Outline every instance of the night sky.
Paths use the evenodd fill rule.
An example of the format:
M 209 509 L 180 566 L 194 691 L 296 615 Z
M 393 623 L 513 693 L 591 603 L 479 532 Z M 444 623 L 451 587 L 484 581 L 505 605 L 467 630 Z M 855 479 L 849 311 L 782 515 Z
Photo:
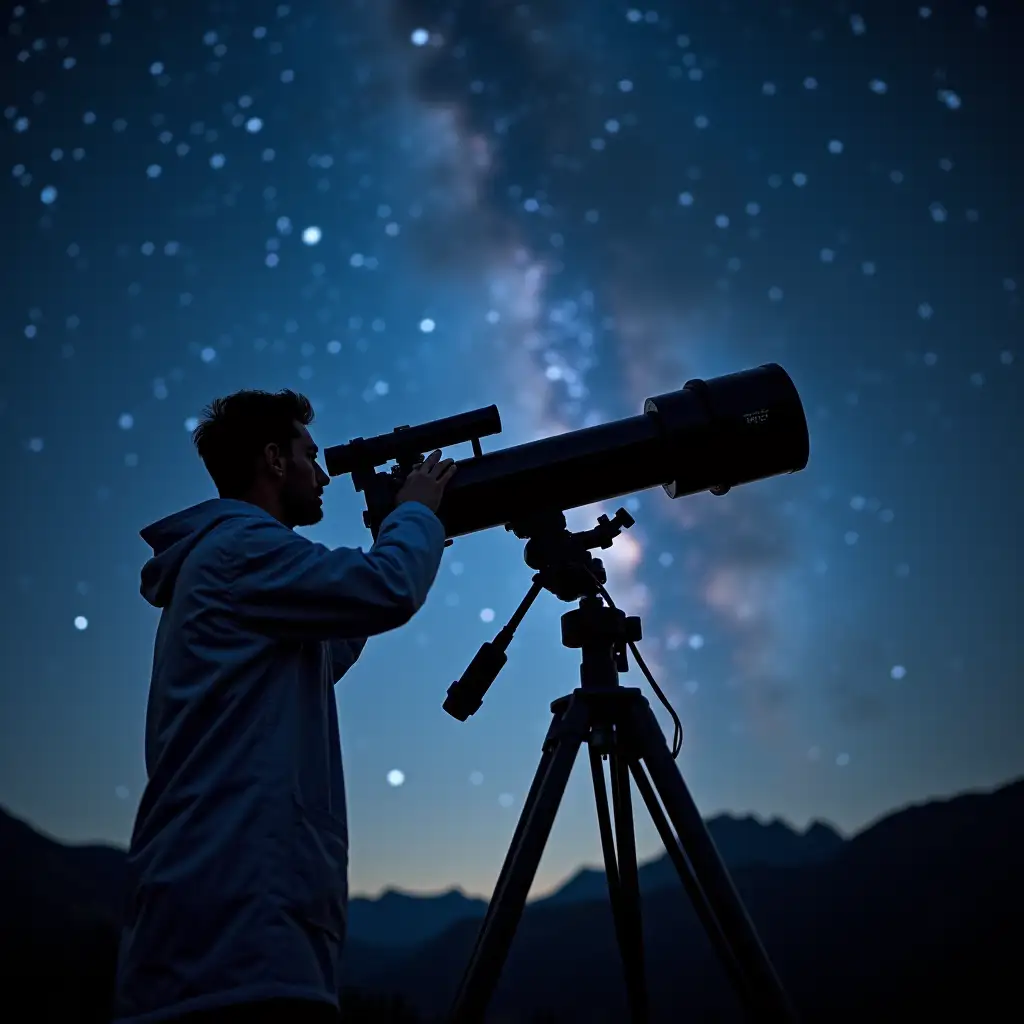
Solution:
M 638 523 L 604 555 L 615 603 L 645 620 L 641 651 L 684 722 L 681 767 L 702 810 L 830 821 L 848 832 L 905 803 L 1001 783 L 1024 772 L 1020 561 L 1015 553 L 1024 507 L 1020 468 L 1023 143 L 1020 132 L 1022 13 L 1018 2 L 671 2 L 640 8 L 603 0 L 424 2 L 39 0 L 5 7 L 1 198 L 0 424 L 6 455 L 0 641 L 0 804 L 62 840 L 127 842 L 144 780 L 143 726 L 157 613 L 138 596 L 144 525 L 215 494 L 188 434 L 207 401 L 242 387 L 298 388 L 315 402 L 314 439 L 323 447 L 496 403 L 504 426 L 485 451 L 639 413 L 647 396 L 772 360 L 792 374 L 808 413 L 812 458 L 804 473 L 672 502 L 658 487 L 627 502 Z M 577 685 L 578 654 L 560 647 L 558 616 L 570 607 L 544 593 L 516 635 L 507 665 L 476 717 L 458 724 L 440 709 L 447 688 L 531 585 L 520 541 L 498 528 L 454 542 L 425 608 L 402 630 L 373 639 L 338 689 L 352 832 L 351 888 L 490 891 L 538 760 L 551 700 Z M 540 871 L 538 891 L 601 857 L 589 774 L 581 758 Z M 307 534 L 329 545 L 370 546 L 361 498 L 343 476 L 325 494 L 325 520 Z M 585 529 L 620 502 L 571 514 L 570 526 Z M 640 855 L 658 851 L 655 830 L 638 814 Z M 635 666 L 622 682 L 647 687 Z

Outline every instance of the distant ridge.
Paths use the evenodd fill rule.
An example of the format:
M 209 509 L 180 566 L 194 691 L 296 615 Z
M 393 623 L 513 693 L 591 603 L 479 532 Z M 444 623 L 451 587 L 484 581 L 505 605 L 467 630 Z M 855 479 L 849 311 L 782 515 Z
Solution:
M 94 904 L 97 911 L 116 917 L 120 912 L 126 874 L 124 848 L 103 844 L 67 845 L 45 835 L 0 807 L 0 850 L 7 861 L 0 869 L 0 887 L 23 886 L 27 876 L 35 877 L 34 865 L 40 861 L 49 865 L 47 890 L 41 897 L 60 906 Z M 374 946 L 405 949 L 435 938 L 460 921 L 481 919 L 486 911 L 486 901 L 453 888 L 438 894 L 423 895 L 392 888 L 375 897 L 353 897 L 349 905 L 349 938 Z M 835 855 L 846 841 L 832 827 L 816 821 L 802 833 L 776 817 L 764 823 L 753 815 L 737 816 L 725 814 L 709 819 L 708 828 L 723 858 L 731 870 L 757 865 L 796 866 L 816 863 Z M 560 905 L 606 899 L 604 868 L 582 868 L 551 893 L 530 905 Z M 640 867 L 641 893 L 652 893 L 666 885 L 678 885 L 672 864 L 664 854 Z

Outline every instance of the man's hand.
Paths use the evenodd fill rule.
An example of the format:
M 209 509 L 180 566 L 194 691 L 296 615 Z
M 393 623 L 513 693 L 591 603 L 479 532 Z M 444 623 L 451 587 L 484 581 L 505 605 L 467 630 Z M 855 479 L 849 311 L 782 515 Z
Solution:
M 396 496 L 396 505 L 409 501 L 417 501 L 425 505 L 435 513 L 440 505 L 444 491 L 456 471 L 454 460 L 449 458 L 439 462 L 441 451 L 436 449 L 426 460 L 411 471 Z

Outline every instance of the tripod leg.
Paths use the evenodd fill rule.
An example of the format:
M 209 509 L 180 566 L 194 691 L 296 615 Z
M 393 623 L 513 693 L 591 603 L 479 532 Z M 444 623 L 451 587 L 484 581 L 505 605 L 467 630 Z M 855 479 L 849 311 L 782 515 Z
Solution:
M 590 754 L 598 821 L 610 902 L 618 946 L 623 964 L 628 998 L 633 1024 L 646 1021 L 646 1003 L 643 982 L 643 965 L 642 952 L 635 937 L 639 929 L 633 926 L 628 900 L 624 897 L 609 805 L 601 755 L 591 746 Z M 612 783 L 613 795 L 616 789 L 616 781 L 613 774 Z M 620 811 L 615 811 L 617 825 Z
M 705 931 L 709 937 L 735 988 L 740 992 L 746 990 L 747 982 L 724 935 L 711 907 L 693 875 L 688 861 L 663 811 L 656 794 L 640 762 L 632 761 L 630 766 L 634 779 L 667 852 L 679 876 L 685 891 Z
M 620 948 L 633 1024 L 646 1024 L 649 1014 L 645 974 L 641 909 L 633 816 L 629 787 L 629 771 L 627 755 L 623 748 L 623 734 L 619 732 L 609 758 L 612 798 L 612 811 L 615 823 L 618 860 L 621 932 L 620 937 Z
M 611 906 L 617 935 L 620 935 L 621 923 L 619 919 L 619 896 L 620 888 L 618 866 L 613 836 L 613 832 L 601 755 L 592 746 L 589 751 L 600 837 Z
M 630 733 L 636 745 L 636 753 L 644 760 L 654 787 L 679 838 L 680 845 L 688 857 L 698 884 L 705 894 L 726 939 L 749 984 L 741 994 L 747 997 L 749 1015 L 760 1024 L 791 1024 L 796 1018 L 793 1008 L 707 830 L 685 783 L 672 757 L 661 729 L 647 701 L 639 695 L 629 714 Z
M 510 848 L 501 872 L 502 889 L 495 892 L 449 1016 L 450 1024 L 481 1024 L 503 968 L 580 746 L 589 733 L 590 719 L 586 704 L 574 694 L 563 714 L 552 723 L 544 746 L 553 748 L 550 757 L 542 758 L 535 784 L 531 789 L 532 802 L 523 808 L 518 831 L 520 842 Z

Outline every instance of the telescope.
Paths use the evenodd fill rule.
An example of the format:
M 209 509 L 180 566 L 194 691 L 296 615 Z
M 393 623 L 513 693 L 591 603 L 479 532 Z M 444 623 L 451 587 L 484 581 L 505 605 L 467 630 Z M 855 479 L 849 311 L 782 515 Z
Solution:
M 674 761 L 683 743 L 681 722 L 638 653 L 642 622 L 616 607 L 604 586 L 608 574 L 590 550 L 606 548 L 635 521 L 625 509 L 599 517 L 595 529 L 569 532 L 564 511 L 660 485 L 672 499 L 705 490 L 721 496 L 737 485 L 804 469 L 809 457 L 808 429 L 799 395 L 787 373 L 775 363 L 760 367 L 707 380 L 691 379 L 679 390 L 645 400 L 642 415 L 484 454 L 479 439 L 502 431 L 496 405 L 326 449 L 325 462 L 332 477 L 351 472 L 356 490 L 366 494 L 364 521 L 375 537 L 408 473 L 425 458 L 422 453 L 470 440 L 474 457 L 461 461 L 437 511 L 450 545 L 452 538 L 500 525 L 526 541 L 525 561 L 535 572 L 530 590 L 494 640 L 483 644 L 461 678 L 451 685 L 442 709 L 461 722 L 475 713 L 503 665 L 516 629 L 542 590 L 579 606 L 561 616 L 562 646 L 580 651 L 579 687 L 551 704 L 552 718 L 537 770 L 446 1024 L 483 1024 L 577 756 L 584 746 L 590 763 L 612 916 L 624 971 L 630 1024 L 650 1024 L 652 1015 L 645 977 L 640 891 L 630 787 L 632 782 L 645 804 L 694 909 L 753 1024 L 795 1024 L 796 1014 Z M 619 675 L 628 670 L 627 648 L 671 716 L 676 729 L 671 750 L 642 691 L 620 685 Z M 394 460 L 396 465 L 381 473 L 376 468 Z
M 396 495 L 409 473 L 431 451 L 470 441 L 474 456 L 456 462 L 457 472 L 447 487 L 437 513 L 449 539 L 534 518 L 538 513 L 561 512 L 661 485 L 671 499 L 707 490 L 721 496 L 733 487 L 769 477 L 803 470 L 809 458 L 809 438 L 803 406 L 791 378 L 781 366 L 772 363 L 707 380 L 691 379 L 681 389 L 647 399 L 640 415 L 486 453 L 481 450 L 480 438 L 501 432 L 500 415 L 495 405 L 418 425 L 396 427 L 392 432 L 325 449 L 326 470 L 332 477 L 351 473 L 356 491 L 365 493 L 367 508 L 362 519 L 376 539 L 381 522 L 394 509 Z M 377 467 L 396 462 L 387 472 L 377 472 Z

